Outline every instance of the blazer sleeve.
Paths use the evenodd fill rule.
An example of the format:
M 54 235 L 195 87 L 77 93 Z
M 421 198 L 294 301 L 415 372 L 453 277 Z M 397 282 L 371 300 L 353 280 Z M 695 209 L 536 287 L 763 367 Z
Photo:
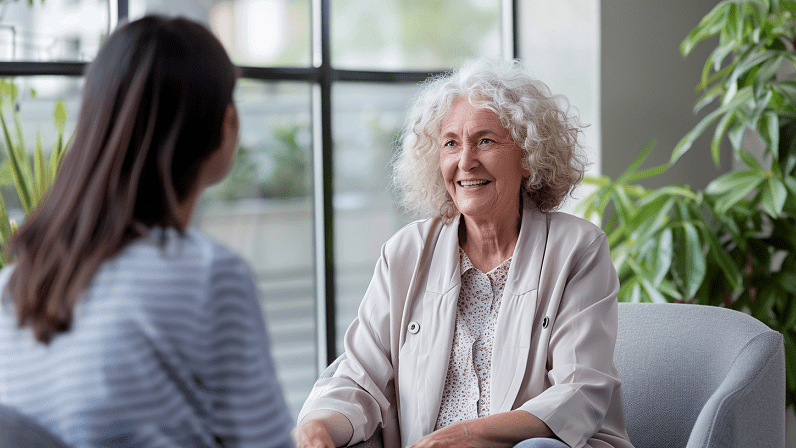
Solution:
M 543 420 L 557 436 L 573 448 L 582 447 L 601 427 L 612 401 L 612 395 L 622 382 L 612 360 L 617 334 L 617 325 L 619 281 L 611 259 L 605 233 L 600 234 L 573 264 L 570 272 L 560 272 L 559 282 L 565 282 L 550 336 L 547 361 L 549 387 L 539 395 L 519 407 Z
M 358 310 L 357 316 L 347 330 L 344 341 L 346 357 L 340 364 L 332 377 L 318 379 L 298 415 L 298 423 L 311 411 L 323 409 L 338 411 L 347 417 L 353 428 L 353 435 L 350 444 L 365 440 L 370 437 L 378 426 L 385 426 L 387 421 L 397 421 L 396 413 L 393 364 L 391 360 L 390 335 L 391 305 L 391 301 L 390 268 L 384 245 L 371 281 Z M 397 320 L 401 317 L 398 310 Z

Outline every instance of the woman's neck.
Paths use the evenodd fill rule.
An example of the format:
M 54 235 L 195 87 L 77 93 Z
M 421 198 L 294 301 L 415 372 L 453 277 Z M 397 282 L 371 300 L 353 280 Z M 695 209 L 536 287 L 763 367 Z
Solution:
M 462 215 L 459 226 L 459 239 L 460 245 L 472 262 L 473 266 L 484 272 L 490 271 L 512 256 L 519 234 L 521 222 L 521 216 L 519 213 L 514 216 L 499 220 L 495 219 L 481 220 Z
M 201 195 L 204 189 L 202 188 L 196 188 L 194 192 L 190 193 L 184 201 L 178 205 L 176 212 L 177 212 L 177 218 L 182 226 L 186 230 L 190 223 L 195 206 Z

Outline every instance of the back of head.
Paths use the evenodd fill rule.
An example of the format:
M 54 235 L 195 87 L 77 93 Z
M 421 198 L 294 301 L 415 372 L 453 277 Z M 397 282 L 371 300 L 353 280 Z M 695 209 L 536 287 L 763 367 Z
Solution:
M 110 35 L 87 70 L 81 108 L 75 133 L 49 195 L 10 241 L 9 248 L 16 256 L 16 267 L 6 291 L 15 304 L 20 325 L 31 325 L 38 340 L 49 341 L 55 333 L 66 331 L 71 324 L 72 310 L 82 291 L 102 263 L 154 225 L 183 229 L 176 208 L 197 189 L 198 173 L 204 162 L 221 145 L 222 125 L 227 107 L 231 102 L 236 77 L 234 67 L 219 41 L 204 26 L 186 19 L 149 16 L 121 26 Z
M 194 188 L 198 167 L 219 145 L 221 138 L 221 125 L 227 105 L 231 102 L 235 79 L 235 69 L 218 40 L 203 26 L 185 19 L 149 16 L 123 26 L 113 33 L 86 72 L 86 81 L 80 118 L 71 151 L 74 157 L 65 160 L 62 170 L 69 176 L 83 177 L 105 175 L 102 184 L 111 184 L 115 182 L 111 175 L 122 174 L 125 185 L 110 194 L 121 196 L 134 195 L 138 198 L 130 209 L 135 220 L 148 226 L 156 224 L 178 227 L 173 210 Z M 74 179 L 79 184 L 85 183 L 82 178 Z

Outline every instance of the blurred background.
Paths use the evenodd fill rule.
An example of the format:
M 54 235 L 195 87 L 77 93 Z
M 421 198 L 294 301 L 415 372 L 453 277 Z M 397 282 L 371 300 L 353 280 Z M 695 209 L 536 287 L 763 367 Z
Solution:
M 370 278 L 381 246 L 397 229 L 416 218 L 397 208 L 389 184 L 389 164 L 408 103 L 425 77 L 448 70 L 467 58 L 519 58 L 555 93 L 565 95 L 585 128 L 582 140 L 591 162 L 590 173 L 617 176 L 653 137 L 659 148 L 647 159 L 650 165 L 666 162 L 673 146 L 701 118 L 691 112 L 702 65 L 710 44 L 684 59 L 677 48 L 681 40 L 717 2 L 701 0 L 649 0 L 641 2 L 605 0 L 0 0 L 0 76 L 12 82 L 18 92 L 12 107 L 18 110 L 25 140 L 51 147 L 56 134 L 52 105 L 63 99 L 67 109 L 66 136 L 71 135 L 78 114 L 84 65 L 92 60 L 104 37 L 121 22 L 153 13 L 185 16 L 207 24 L 222 41 L 242 74 L 234 95 L 242 121 L 237 161 L 228 179 L 206 192 L 193 225 L 226 243 L 248 260 L 259 282 L 262 305 L 272 339 L 277 371 L 292 413 L 296 415 L 321 368 L 342 351 L 342 335 L 353 318 Z M 705 151 L 693 151 L 651 186 L 680 182 L 701 189 L 717 172 L 729 170 L 732 157 L 722 157 L 723 166 L 715 167 Z M 573 210 L 572 200 L 563 209 Z

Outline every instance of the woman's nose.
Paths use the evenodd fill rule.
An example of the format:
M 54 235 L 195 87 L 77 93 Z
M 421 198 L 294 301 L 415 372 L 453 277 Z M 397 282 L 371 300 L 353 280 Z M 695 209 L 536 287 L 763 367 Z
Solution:
M 463 171 L 470 171 L 476 168 L 481 164 L 478 160 L 476 148 L 466 144 L 460 153 L 459 168 Z

